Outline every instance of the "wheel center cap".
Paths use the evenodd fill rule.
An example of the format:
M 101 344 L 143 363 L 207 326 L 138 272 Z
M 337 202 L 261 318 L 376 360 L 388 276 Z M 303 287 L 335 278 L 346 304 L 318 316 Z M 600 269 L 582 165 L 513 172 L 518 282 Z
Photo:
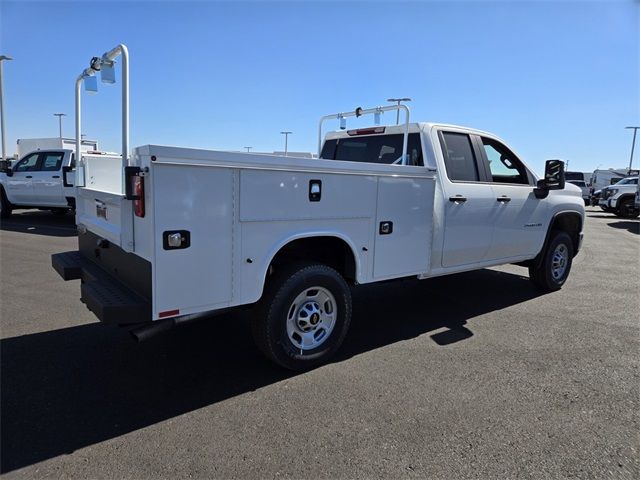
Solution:
M 312 325 L 316 325 L 319 321 L 319 317 L 318 313 L 313 313 L 310 319 L 310 321 Z

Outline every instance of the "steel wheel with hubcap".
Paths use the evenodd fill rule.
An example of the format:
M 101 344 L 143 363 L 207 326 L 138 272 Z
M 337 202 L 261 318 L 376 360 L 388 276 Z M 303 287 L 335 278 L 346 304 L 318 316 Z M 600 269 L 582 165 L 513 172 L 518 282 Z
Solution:
M 286 267 L 282 267 L 268 280 L 264 293 L 252 322 L 253 335 L 257 345 L 265 355 L 283 367 L 294 370 L 303 370 L 312 368 L 326 362 L 339 348 L 346 335 L 351 320 L 351 296 L 349 287 L 341 275 L 333 268 L 320 264 L 297 263 Z
M 540 256 L 532 261 L 532 265 L 529 268 L 529 275 L 532 282 L 540 289 L 546 291 L 554 291 L 560 289 L 565 282 L 569 274 L 571 268 L 573 256 L 573 243 L 570 236 L 565 232 L 557 231 L 553 233 L 547 246 Z
M 569 261 L 568 254 L 569 254 L 567 245 L 561 243 L 556 246 L 552 256 L 552 260 L 551 273 L 554 280 L 558 281 L 563 278 Z
M 318 347 L 328 339 L 334 327 L 337 313 L 336 300 L 329 290 L 318 286 L 314 286 L 305 290 L 296 297 L 290 307 L 287 319 L 287 334 L 292 343 L 302 350 L 310 350 Z

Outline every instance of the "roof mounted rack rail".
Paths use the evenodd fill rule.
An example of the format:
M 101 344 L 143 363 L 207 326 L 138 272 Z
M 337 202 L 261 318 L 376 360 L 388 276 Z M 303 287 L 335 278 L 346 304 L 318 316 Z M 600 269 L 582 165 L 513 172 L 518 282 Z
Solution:
M 95 77 L 97 71 L 101 73 L 102 83 L 115 84 L 115 72 L 114 68 L 115 60 L 118 56 L 122 56 L 122 159 L 124 166 L 128 166 L 129 138 L 129 54 L 126 45 L 121 44 L 106 52 L 100 57 L 93 57 L 90 62 L 90 66 L 83 71 L 76 80 L 75 87 L 75 104 L 76 156 L 78 160 L 78 176 L 76 186 L 85 186 L 84 165 L 81 154 L 81 85 L 85 83 L 85 89 L 91 92 L 97 92 L 97 81 Z M 89 85 L 86 80 L 93 78 L 93 82 Z
M 405 116 L 402 161 L 402 165 L 407 165 L 408 132 L 410 111 L 406 105 L 402 104 L 398 105 L 383 106 L 367 109 L 362 109 L 360 106 L 351 112 L 344 112 L 322 116 L 319 123 L 318 140 L 318 159 L 321 155 L 322 145 L 322 129 L 324 121 L 331 119 L 337 119 L 341 122 L 340 126 L 341 130 L 346 128 L 346 117 L 356 116 L 357 117 L 364 115 L 374 114 L 376 117 L 376 123 L 378 123 L 379 115 L 384 112 L 389 111 L 397 111 L 402 110 L 405 112 Z

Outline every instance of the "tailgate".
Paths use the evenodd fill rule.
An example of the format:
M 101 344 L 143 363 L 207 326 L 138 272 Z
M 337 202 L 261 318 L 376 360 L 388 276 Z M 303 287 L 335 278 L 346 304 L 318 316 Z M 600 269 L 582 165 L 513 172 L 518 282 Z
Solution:
M 133 209 L 132 202 L 126 199 L 123 184 L 124 167 L 121 156 L 91 155 L 83 155 L 84 171 L 82 182 L 86 186 L 78 187 L 76 193 L 76 219 L 80 233 L 87 230 L 130 252 L 133 247 Z
M 132 202 L 128 200 L 122 195 L 85 188 L 78 188 L 76 200 L 76 219 L 80 233 L 86 229 L 127 251 L 132 251 L 133 243 L 133 217 Z

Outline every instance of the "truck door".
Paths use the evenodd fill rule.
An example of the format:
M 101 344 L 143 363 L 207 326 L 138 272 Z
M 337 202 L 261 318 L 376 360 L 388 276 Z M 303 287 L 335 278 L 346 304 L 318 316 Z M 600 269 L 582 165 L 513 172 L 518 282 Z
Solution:
M 452 131 L 440 131 L 439 138 L 445 165 L 446 175 L 440 175 L 443 190 L 444 226 L 444 240 L 442 252 L 442 267 L 452 267 L 476 263 L 484 260 L 485 256 L 491 245 L 493 225 L 490 215 L 496 201 L 490 184 L 481 182 L 481 153 L 476 141 L 469 134 Z
M 40 152 L 35 152 L 26 156 L 12 167 L 13 176 L 7 177 L 7 185 L 6 191 L 9 201 L 15 204 L 22 205 L 26 205 L 37 204 L 34 202 L 33 175 L 37 168 Z
M 533 192 L 534 178 L 515 154 L 497 140 L 481 136 L 479 141 L 482 145 L 482 155 L 488 182 L 490 182 L 494 193 L 494 199 L 491 216 L 494 223 L 494 230 L 491 245 L 485 260 L 496 260 L 522 256 L 535 256 L 546 232 L 547 203 L 535 197 Z
M 33 179 L 34 198 L 39 205 L 66 206 L 66 201 L 63 195 L 62 180 L 62 175 L 61 171 L 65 152 L 55 151 L 49 151 L 40 153 L 40 161 L 36 170 L 32 173 Z

